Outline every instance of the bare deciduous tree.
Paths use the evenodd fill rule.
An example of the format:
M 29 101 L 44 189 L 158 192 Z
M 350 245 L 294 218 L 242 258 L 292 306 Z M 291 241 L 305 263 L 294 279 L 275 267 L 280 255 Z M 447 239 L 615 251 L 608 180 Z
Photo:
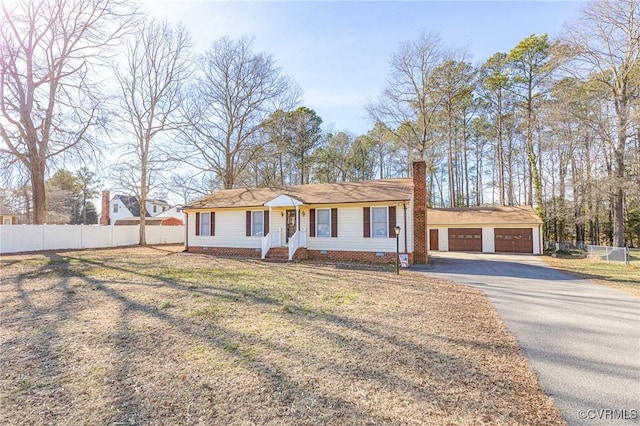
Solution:
M 566 36 L 564 41 L 574 48 L 575 55 L 571 63 L 573 71 L 580 75 L 591 75 L 602 85 L 607 88 L 609 100 L 613 105 L 616 119 L 611 142 L 614 157 L 612 166 L 613 228 L 613 244 L 619 247 L 624 246 L 625 223 L 624 219 L 625 175 L 625 157 L 631 135 L 632 125 L 636 119 L 639 90 L 637 77 L 640 65 L 640 3 L 636 0 L 604 0 L 589 3 L 583 10 L 576 24 L 566 26 Z
M 147 197 L 154 177 L 167 167 L 167 159 L 158 146 L 162 134 L 177 130 L 180 122 L 177 112 L 182 102 L 183 88 L 190 75 L 189 54 L 191 44 L 189 35 L 183 27 L 172 28 L 166 21 L 161 23 L 148 19 L 127 48 L 127 63 L 115 72 L 121 89 L 122 119 L 127 123 L 128 133 L 132 138 L 125 141 L 123 145 L 125 151 L 122 156 L 128 169 L 137 171 L 133 175 L 121 174 L 121 185 L 133 190 L 138 197 L 140 208 L 140 244 L 146 244 L 145 222 Z
M 431 78 L 436 68 L 441 65 L 444 59 L 444 54 L 439 36 L 434 33 L 424 34 L 415 41 L 405 43 L 397 54 L 393 55 L 390 61 L 391 71 L 384 90 L 376 102 L 366 106 L 367 112 L 374 122 L 384 123 L 390 130 L 395 131 L 402 128 L 405 136 L 410 135 L 412 140 L 403 140 L 408 148 L 415 151 L 420 158 L 424 158 L 431 140 L 430 135 L 433 120 L 442 101 L 433 91 Z
M 253 52 L 251 40 L 246 38 L 235 41 L 225 37 L 216 42 L 199 58 L 198 67 L 199 74 L 192 88 L 192 97 L 185 111 L 189 125 L 182 133 L 183 142 L 176 153 L 184 162 L 200 171 L 214 171 L 222 182 L 224 189 L 233 188 L 238 177 L 242 175 L 263 142 L 260 131 L 266 118 L 279 108 L 286 110 L 297 102 L 298 90 L 281 72 L 271 55 Z
M 3 167 L 13 167 L 20 162 L 28 172 L 33 196 L 33 222 L 39 224 L 46 221 L 46 205 L 45 180 L 47 169 L 55 159 L 82 153 L 95 142 L 95 131 L 103 124 L 102 95 L 97 68 L 107 55 L 107 51 L 129 27 L 136 15 L 125 0 L 19 0 L 0 3 L 0 107 L 0 157 Z

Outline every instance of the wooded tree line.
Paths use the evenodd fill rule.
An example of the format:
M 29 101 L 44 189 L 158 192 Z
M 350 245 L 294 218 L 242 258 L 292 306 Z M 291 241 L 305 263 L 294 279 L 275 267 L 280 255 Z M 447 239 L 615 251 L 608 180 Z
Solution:
M 195 53 L 187 29 L 150 19 L 125 0 L 20 0 L 1 4 L 0 29 L 0 154 L 5 192 L 12 188 L 20 197 L 4 197 L 5 202 L 29 198 L 21 208 L 37 223 L 46 222 L 47 198 L 52 195 L 45 182 L 66 164 L 82 159 L 86 164 L 99 164 L 103 177 L 116 181 L 119 188 L 140 198 L 142 214 L 148 194 L 160 190 L 173 192 L 185 202 L 219 188 L 283 185 L 399 177 L 407 176 L 415 158 L 428 161 L 429 204 L 434 207 L 461 207 L 479 205 L 533 205 L 544 220 L 547 240 L 640 245 L 640 125 L 638 113 L 640 14 L 637 0 L 592 2 L 584 7 L 578 19 L 557 36 L 530 35 L 507 52 L 499 52 L 479 64 L 472 63 L 467 51 L 447 48 L 437 34 L 427 33 L 403 44 L 389 61 L 388 81 L 376 101 L 365 106 L 373 126 L 365 135 L 322 129 L 322 119 L 309 106 L 300 106 L 301 89 L 282 72 L 271 55 L 254 51 L 252 40 L 223 38 L 212 43 L 205 52 Z

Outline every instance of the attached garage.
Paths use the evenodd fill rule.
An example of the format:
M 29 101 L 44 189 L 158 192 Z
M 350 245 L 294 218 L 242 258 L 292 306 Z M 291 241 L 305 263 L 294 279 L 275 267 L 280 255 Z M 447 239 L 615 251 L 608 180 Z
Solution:
M 531 228 L 495 228 L 494 232 L 495 236 L 495 251 L 498 252 L 525 253 L 533 253 L 533 233 Z
M 448 231 L 449 247 L 449 251 L 473 251 L 482 252 L 482 228 L 449 228 Z
M 448 209 L 427 209 L 427 221 L 429 250 L 450 251 L 462 251 L 492 253 L 497 252 L 542 254 L 542 222 L 533 209 L 528 206 L 495 207 L 479 207 Z

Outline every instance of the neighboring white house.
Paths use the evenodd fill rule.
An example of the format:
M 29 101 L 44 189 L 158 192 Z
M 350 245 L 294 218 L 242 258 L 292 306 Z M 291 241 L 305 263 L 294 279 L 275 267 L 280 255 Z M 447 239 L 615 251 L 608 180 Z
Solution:
M 133 217 L 140 217 L 140 209 L 138 197 L 121 195 L 115 195 L 108 201 L 108 215 L 111 224 L 115 223 L 117 220 L 130 218 Z M 147 199 L 145 204 L 147 212 L 146 217 L 153 217 L 168 211 L 171 207 L 167 202 L 163 200 Z M 101 213 L 99 218 L 101 219 L 104 215 L 104 210 L 107 206 L 104 199 L 103 202 L 103 211 Z M 103 224 L 103 220 L 99 220 L 99 223 Z
M 184 221 L 185 217 L 185 215 L 180 206 L 174 206 L 157 215 L 157 217 L 170 217 L 178 219 Z
M 250 256 L 269 258 L 272 253 L 286 251 L 288 259 L 306 259 L 377 262 L 394 262 L 396 258 L 396 239 L 401 252 L 407 253 L 411 263 L 426 263 L 426 238 L 425 217 L 426 203 L 425 162 L 414 162 L 414 179 L 387 179 L 371 181 L 301 185 L 276 188 L 252 188 L 220 190 L 181 209 L 187 213 L 187 236 L 186 247 L 187 251 L 226 256 Z M 396 238 L 397 226 L 401 231 Z
M 542 254 L 542 221 L 532 208 L 528 206 L 513 206 L 509 207 L 478 207 L 447 209 L 429 209 L 427 217 L 429 237 L 429 251 L 472 251 L 488 253 L 502 252 L 507 253 L 523 253 Z

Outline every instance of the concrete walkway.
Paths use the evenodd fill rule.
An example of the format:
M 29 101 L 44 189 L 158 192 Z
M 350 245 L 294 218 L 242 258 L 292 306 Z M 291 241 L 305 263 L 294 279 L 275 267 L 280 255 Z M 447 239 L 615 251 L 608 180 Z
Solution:
M 429 264 L 421 269 L 428 275 L 474 286 L 486 294 L 510 330 L 518 339 L 524 354 L 539 377 L 545 391 L 551 397 L 569 425 L 619 425 L 640 424 L 640 298 L 606 286 L 570 276 L 546 266 L 540 256 L 455 253 L 430 253 Z

